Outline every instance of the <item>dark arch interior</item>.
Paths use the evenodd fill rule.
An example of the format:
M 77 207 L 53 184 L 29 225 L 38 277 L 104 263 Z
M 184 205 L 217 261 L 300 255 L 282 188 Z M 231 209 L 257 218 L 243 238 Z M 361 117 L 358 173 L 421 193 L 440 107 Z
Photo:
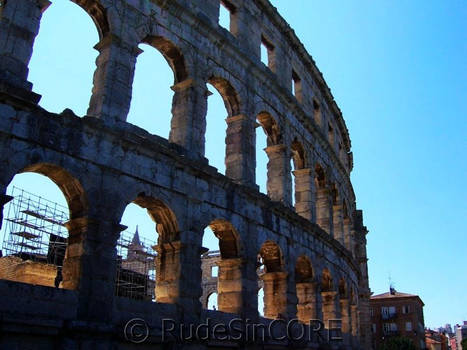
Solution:
M 267 136 L 267 145 L 270 146 L 278 144 L 281 142 L 281 136 L 278 124 L 276 122 L 269 113 L 265 112 L 258 113 L 257 119 L 264 131 Z
M 300 283 L 311 282 L 313 278 L 313 273 L 311 264 L 308 258 L 304 256 L 300 256 L 297 260 L 296 266 L 295 269 L 295 273 L 296 283 Z
M 328 269 L 324 269 L 322 274 L 321 283 L 321 291 L 323 292 L 327 292 L 332 291 L 333 287 L 332 278 L 330 273 Z
M 282 272 L 282 261 L 281 252 L 279 246 L 275 242 L 271 241 L 266 241 L 261 248 L 259 254 L 263 261 L 265 268 L 265 273 L 274 272 Z

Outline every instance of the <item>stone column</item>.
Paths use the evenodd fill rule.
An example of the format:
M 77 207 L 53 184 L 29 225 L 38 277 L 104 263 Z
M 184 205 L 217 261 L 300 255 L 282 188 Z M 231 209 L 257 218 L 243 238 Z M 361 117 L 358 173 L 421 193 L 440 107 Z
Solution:
M 273 201 L 280 201 L 285 205 L 291 207 L 291 180 L 290 157 L 289 151 L 286 145 L 281 144 L 267 147 L 265 150 L 268 156 L 269 160 L 267 167 L 268 169 L 267 189 L 268 195 Z
M 316 209 L 317 217 L 317 224 L 324 230 L 328 233 L 332 235 L 332 211 L 331 200 L 330 196 L 329 191 L 326 187 L 322 187 L 317 189 Z
M 188 79 L 172 86 L 172 90 L 175 92 L 172 103 L 172 113 L 171 128 L 169 137 L 169 141 L 178 145 L 184 148 L 188 156 L 195 159 L 204 158 L 205 150 L 206 117 L 207 109 L 207 97 L 210 93 L 207 88 L 205 83 L 199 82 L 192 79 Z
M 301 169 L 293 171 L 294 176 L 295 180 L 295 209 L 298 214 L 311 221 L 316 223 L 316 205 L 315 207 L 316 196 L 314 178 L 314 171 L 310 168 L 305 169 Z
M 287 273 L 283 272 L 269 272 L 262 275 L 262 279 L 264 284 L 264 317 L 274 319 L 279 318 L 287 318 Z
M 351 328 L 352 344 L 356 347 L 358 343 L 359 345 L 359 332 L 358 311 L 358 306 L 354 304 L 353 303 L 350 307 Z
M 40 21 L 43 13 L 51 3 L 47 0 L 11 0 L 7 1 L 1 1 L 0 12 L 0 98 L 8 100 L 19 100 L 34 104 L 38 103 L 40 99 L 40 95 L 32 93 L 32 84 L 27 81 L 28 73 L 28 66 L 33 50 L 34 41 L 39 29 Z
M 226 157 L 225 161 L 226 165 L 226 176 L 238 183 L 252 187 L 256 187 L 255 180 L 255 136 L 255 122 L 242 113 L 238 115 L 229 117 L 226 120 L 227 124 L 226 143 Z
M 343 204 L 340 203 L 333 205 L 332 210 L 333 208 L 332 214 L 333 212 L 333 232 L 334 238 L 338 240 L 343 246 L 344 244 L 344 235 L 343 218 L 343 214 L 342 205 Z
M 95 47 L 100 53 L 96 61 L 97 68 L 94 74 L 93 83 L 93 90 L 87 114 L 111 122 L 125 121 L 129 111 L 132 95 L 132 87 L 137 56 L 143 51 L 139 47 L 124 42 L 117 36 L 109 34 L 100 41 Z
M 297 309 L 297 317 L 302 323 L 309 324 L 310 320 L 314 320 L 318 319 L 316 304 L 317 304 L 316 286 L 316 282 L 307 282 L 305 283 L 297 283 L 296 288 L 297 296 L 298 300 Z
M 352 247 L 353 243 L 352 242 L 351 223 L 350 218 L 346 217 L 348 218 L 344 218 L 343 224 L 344 236 L 344 244 L 348 251 L 352 253 L 353 255 Z
M 231 259 L 221 259 L 218 263 L 219 269 L 217 290 L 218 294 L 218 307 L 220 311 L 237 314 L 241 314 L 243 305 L 242 292 L 242 267 L 243 261 L 239 258 L 233 258 Z
M 349 346 L 351 343 L 351 332 L 352 328 L 350 312 L 350 306 L 349 299 L 345 298 L 340 298 L 340 306 L 342 325 L 342 334 L 343 340 L 345 345 Z
M 337 294 L 339 294 L 335 291 L 329 291 L 327 292 L 321 292 L 322 300 L 322 305 L 323 321 L 326 328 L 330 327 L 329 326 L 329 320 L 334 320 L 338 319 L 338 315 L 337 312 L 338 312 L 336 303 L 337 301 Z
M 79 289 L 78 317 L 92 321 L 103 322 L 110 322 L 113 306 L 113 299 L 115 292 L 116 258 L 116 245 L 120 233 L 125 227 L 119 224 L 95 218 L 82 217 L 72 219 L 65 224 L 69 232 L 68 244 L 65 256 L 62 274 L 63 276 L 62 287 L 68 289 Z
M 155 294 L 157 302 L 166 303 L 176 303 L 178 299 L 179 295 L 180 262 L 181 241 L 165 243 L 152 247 L 157 253 L 155 264 L 156 264 L 156 281 Z

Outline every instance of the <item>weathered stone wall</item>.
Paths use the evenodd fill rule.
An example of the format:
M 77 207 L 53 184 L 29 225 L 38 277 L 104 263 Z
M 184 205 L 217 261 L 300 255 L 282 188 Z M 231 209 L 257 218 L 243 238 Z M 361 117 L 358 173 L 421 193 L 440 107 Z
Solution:
M 7 280 L 45 286 L 54 287 L 57 274 L 57 267 L 54 265 L 26 260 L 12 256 L 9 256 L 0 258 L 0 280 Z
M 263 266 L 262 282 L 265 290 L 265 312 L 267 317 L 293 318 L 298 314 L 301 320 L 345 318 L 345 347 L 366 347 L 368 286 L 365 229 L 357 206 L 349 175 L 352 168 L 350 141 L 341 113 L 320 73 L 289 26 L 266 0 L 225 2 L 232 11 L 230 32 L 218 26 L 219 0 L 181 0 L 165 1 L 101 0 L 75 1 L 94 19 L 100 35 L 92 95 L 87 116 L 80 118 L 67 111 L 57 116 L 37 107 L 38 98 L 27 79 L 27 68 L 43 10 L 49 5 L 47 0 L 8 0 L 0 8 L 0 184 L 1 204 L 6 202 L 5 190 L 15 174 L 30 171 L 48 176 L 60 187 L 68 202 L 70 213 L 68 246 L 63 268 L 63 293 L 76 295 L 75 318 L 83 327 L 72 328 L 77 336 L 57 339 L 57 347 L 125 346 L 116 329 L 132 318 L 142 316 L 155 323 L 160 315 L 167 314 L 182 323 L 207 318 L 200 301 L 202 296 L 201 245 L 204 228 L 210 224 L 219 240 L 221 255 L 218 283 L 220 319 L 234 313 L 244 318 L 257 319 L 258 266 Z M 116 241 L 123 227 L 119 223 L 125 207 L 132 202 L 146 208 L 158 224 L 156 304 L 146 304 L 114 297 Z M 126 122 L 137 55 L 143 42 L 161 51 L 174 71 L 174 94 L 170 137 L 166 141 Z M 204 156 L 204 141 L 207 94 L 206 83 L 211 83 L 221 94 L 227 106 L 226 177 L 210 166 Z M 255 183 L 255 130 L 256 125 L 262 127 L 268 138 L 268 195 L 260 194 Z M 268 42 L 271 53 L 268 68 L 260 60 L 260 43 Z M 97 340 L 88 343 L 92 327 L 98 327 Z M 298 260 L 303 257 L 307 259 L 297 270 Z M 160 339 L 148 339 L 151 344 L 160 344 Z M 48 340 L 46 333 L 40 331 L 38 337 Z M 291 194 L 293 176 L 296 192 Z M 294 173 L 290 167 L 290 158 L 294 164 Z M 295 208 L 290 204 L 295 194 Z M 294 79 L 295 97 L 291 89 Z

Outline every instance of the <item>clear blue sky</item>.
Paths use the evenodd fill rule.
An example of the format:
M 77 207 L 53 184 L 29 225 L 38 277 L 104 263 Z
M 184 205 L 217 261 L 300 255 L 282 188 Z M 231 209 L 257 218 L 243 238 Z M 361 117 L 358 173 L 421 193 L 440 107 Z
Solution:
M 420 295 L 425 304 L 425 324 L 432 327 L 467 320 L 467 237 L 466 233 L 467 123 L 467 3 L 461 0 L 439 1 L 348 1 L 272 0 L 279 11 L 290 24 L 316 62 L 331 89 L 349 128 L 355 164 L 352 176 L 358 207 L 364 210 L 364 219 L 369 230 L 368 247 L 370 286 L 375 294 L 387 291 L 389 274 L 399 291 Z M 43 95 L 41 106 L 58 113 L 67 107 L 84 116 L 88 104 L 97 53 L 92 47 L 99 40 L 93 23 L 79 7 L 71 3 L 57 0 L 46 12 L 30 66 L 30 81 L 34 83 L 34 90 Z M 160 54 L 150 47 L 141 46 L 145 51 L 138 59 L 134 88 L 134 97 L 128 121 L 161 136 L 168 137 L 173 79 L 172 73 Z M 209 98 L 207 152 L 210 162 L 223 172 L 223 150 L 226 112 L 218 94 L 210 87 L 214 94 Z M 62 200 L 53 185 L 49 187 L 35 177 L 24 174 L 14 178 L 14 183 L 55 200 Z M 137 222 L 141 231 L 153 234 L 154 226 L 143 211 L 130 209 L 122 220 L 132 231 Z M 266 158 L 264 154 L 264 137 L 258 132 L 259 146 L 258 183 L 264 192 Z

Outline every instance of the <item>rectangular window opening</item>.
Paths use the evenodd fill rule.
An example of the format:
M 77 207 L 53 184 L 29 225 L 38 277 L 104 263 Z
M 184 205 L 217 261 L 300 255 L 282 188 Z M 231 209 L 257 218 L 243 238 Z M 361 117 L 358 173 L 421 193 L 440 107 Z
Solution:
M 211 269 L 211 277 L 218 277 L 218 270 L 219 270 L 218 266 L 212 266 Z
M 227 30 L 233 34 L 234 34 L 233 26 L 234 22 L 235 7 L 229 3 L 225 1 L 220 1 L 219 20 L 219 25 Z
M 292 71 L 292 94 L 296 97 L 299 102 L 302 102 L 302 93 L 301 80 L 297 73 L 293 70 Z
M 267 40 L 264 36 L 262 36 L 261 43 L 261 61 L 274 72 L 274 47 L 271 43 L 271 42 Z

